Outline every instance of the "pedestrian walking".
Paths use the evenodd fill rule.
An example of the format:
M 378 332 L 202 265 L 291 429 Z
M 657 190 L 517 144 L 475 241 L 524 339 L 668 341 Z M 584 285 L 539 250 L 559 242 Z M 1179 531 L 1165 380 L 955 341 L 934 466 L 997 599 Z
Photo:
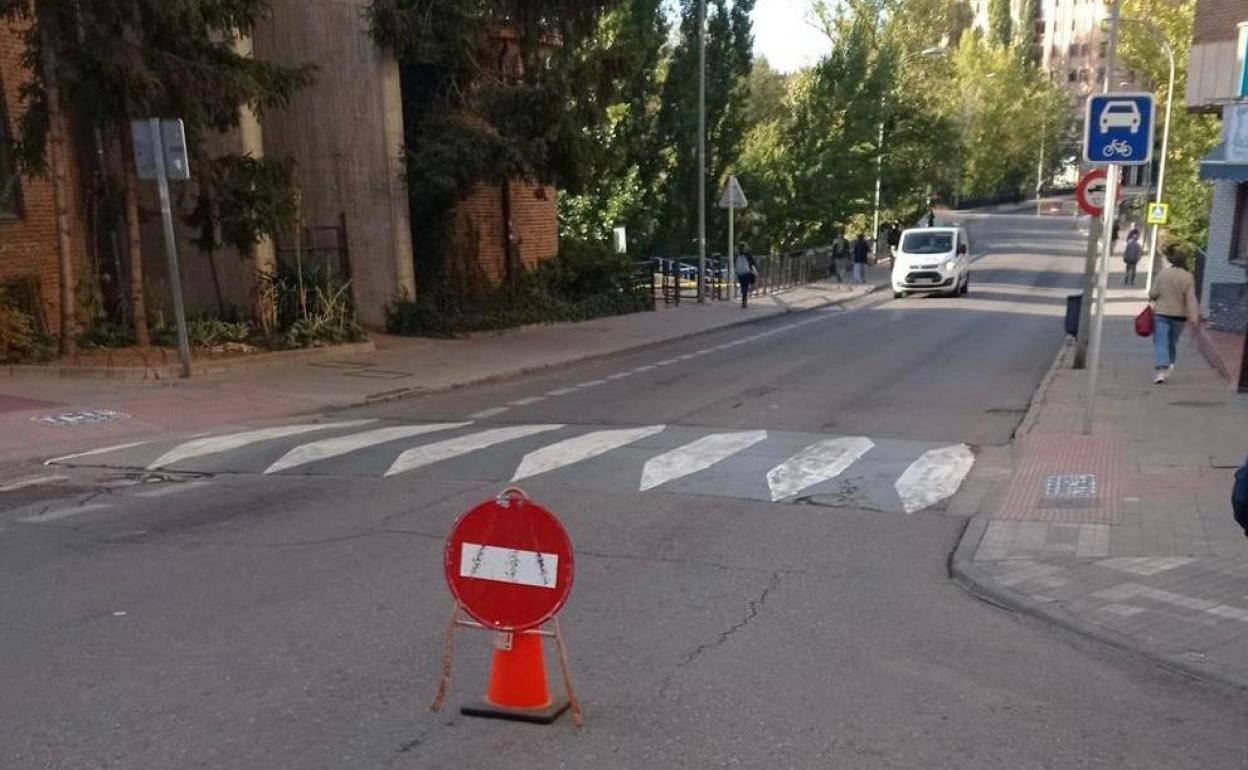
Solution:
M 894 259 L 900 244 L 901 232 L 901 227 L 899 222 L 895 221 L 889 227 L 887 240 L 889 248 L 889 256 Z
M 1127 236 L 1129 242 L 1133 237 L 1138 240 L 1141 235 L 1138 225 L 1133 221 L 1130 225 Z
M 1112 225 L 1111 232 L 1111 253 L 1116 252 L 1116 245 L 1119 239 L 1120 229 L 1119 222 L 1115 219 Z
M 747 244 L 743 242 L 738 245 L 734 267 L 739 285 L 741 297 L 741 308 L 748 307 L 748 295 L 757 278 L 757 264 Z
M 839 232 L 835 232 L 831 247 L 832 251 L 831 257 L 830 272 L 834 274 L 839 283 L 844 283 L 849 273 L 850 257 L 850 245 Z
M 1128 234 L 1128 239 L 1124 249 L 1123 257 L 1125 268 L 1124 285 L 1134 285 L 1136 277 L 1136 269 L 1142 253 L 1142 249 L 1139 239 L 1138 231 L 1133 231 Z
M 935 223 L 935 216 L 934 209 L 929 209 L 927 217 L 927 227 L 934 227 Z
M 1199 309 L 1195 291 L 1195 282 L 1191 273 L 1185 269 L 1183 256 L 1171 249 L 1167 255 L 1169 265 L 1157 274 L 1148 297 L 1154 304 L 1154 321 L 1153 342 L 1155 372 L 1153 382 L 1158 385 L 1166 382 L 1175 367 L 1177 342 L 1186 324 L 1190 323 L 1195 327 L 1199 322 Z
M 854 283 L 862 284 L 865 283 L 865 268 L 869 259 L 870 247 L 864 233 L 859 233 L 853 245 L 852 251 L 853 271 L 853 277 Z

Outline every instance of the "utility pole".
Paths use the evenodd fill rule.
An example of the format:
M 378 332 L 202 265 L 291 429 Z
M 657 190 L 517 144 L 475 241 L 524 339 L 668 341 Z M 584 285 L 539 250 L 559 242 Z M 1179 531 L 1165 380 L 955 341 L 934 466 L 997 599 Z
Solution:
M 1088 376 L 1083 431 L 1084 435 L 1091 435 L 1093 431 L 1095 399 L 1097 391 L 1105 306 L 1108 278 L 1108 267 L 1113 240 L 1110 236 L 1117 212 L 1117 198 L 1121 167 L 1117 164 L 1110 164 L 1107 172 L 1106 195 L 1105 199 L 1101 256 L 1097 279 L 1096 314 L 1091 332 Z M 1109 93 L 1115 75 L 1119 26 L 1122 0 L 1113 0 L 1110 12 L 1106 61 L 1106 70 L 1103 93 Z
M 705 36 L 706 0 L 699 0 L 697 25 L 699 74 L 698 79 L 698 244 L 697 302 L 702 303 L 706 301 L 706 136 L 706 41 Z
M 1090 227 L 1082 286 L 1084 300 L 1081 304 L 1080 317 L 1073 360 L 1073 369 L 1084 369 L 1087 365 L 1087 355 L 1092 314 L 1092 300 L 1096 283 L 1097 258 L 1099 254 L 1100 237 L 1102 232 L 1101 221 L 1098 217 L 1090 220 Z

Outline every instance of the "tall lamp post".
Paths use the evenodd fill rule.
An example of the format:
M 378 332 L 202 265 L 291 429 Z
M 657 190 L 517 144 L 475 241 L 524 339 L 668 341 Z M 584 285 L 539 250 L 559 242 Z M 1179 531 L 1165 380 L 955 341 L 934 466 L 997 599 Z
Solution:
M 886 95 L 882 93 L 880 99 L 881 119 L 878 125 L 877 150 L 876 165 L 877 165 L 874 192 L 874 208 L 872 238 L 878 241 L 880 228 L 880 210 L 881 198 L 883 146 L 885 126 L 882 114 Z M 916 58 L 941 55 L 947 51 L 943 45 L 937 45 L 903 56 L 898 62 L 898 71 L 905 62 Z
M 697 300 L 700 304 L 706 301 L 706 192 L 705 186 L 706 166 L 706 39 L 705 31 L 706 11 L 706 0 L 699 0 L 698 11 L 698 142 L 697 151 L 698 185 L 698 249 Z

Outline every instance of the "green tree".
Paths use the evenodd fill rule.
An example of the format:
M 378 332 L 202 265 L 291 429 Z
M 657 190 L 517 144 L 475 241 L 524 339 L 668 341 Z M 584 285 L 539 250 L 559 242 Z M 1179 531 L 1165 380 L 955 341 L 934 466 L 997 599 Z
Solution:
M 1188 57 L 1194 22 L 1196 0 L 1124 0 L 1123 18 L 1147 20 L 1152 26 L 1123 23 L 1120 50 L 1124 63 L 1143 77 L 1156 93 L 1158 129 L 1157 136 L 1160 142 L 1170 64 L 1161 41 L 1169 42 L 1175 58 L 1175 86 L 1165 184 L 1164 199 L 1171 203 L 1171 217 L 1166 232 L 1167 239 L 1176 243 L 1203 248 L 1207 242 L 1212 187 L 1198 178 L 1200 161 L 1219 142 L 1220 126 L 1216 115 L 1187 113 L 1181 102 L 1185 92 Z
M 0 19 L 31 21 L 25 36 L 27 63 L 34 77 L 22 87 L 23 113 L 17 136 L 18 160 L 28 173 L 43 173 L 54 110 L 48 99 L 51 82 L 57 82 L 76 119 L 105 133 L 122 158 L 120 178 L 115 184 L 125 190 L 131 278 L 131 311 L 138 343 L 147 343 L 133 160 L 130 153 L 129 121 L 150 116 L 178 116 L 185 122 L 188 147 L 201 196 L 198 201 L 228 196 L 230 189 L 247 189 L 253 205 L 250 213 L 235 220 L 248 224 L 231 230 L 243 252 L 282 225 L 283 206 L 255 199 L 264 190 L 286 199 L 292 194 L 288 186 L 270 184 L 287 165 L 280 158 L 240 164 L 238 156 L 215 156 L 208 151 L 208 136 L 238 126 L 241 105 L 260 111 L 285 104 L 293 92 L 310 81 L 312 68 L 281 66 L 241 54 L 234 44 L 236 35 L 247 34 L 267 12 L 267 0 L 95 0 L 89 4 L 73 0 L 0 0 Z M 200 208 L 196 217 L 215 233 L 215 211 Z M 254 189 L 240 175 L 265 183 Z M 229 185 L 213 184 L 229 177 Z
M 747 130 L 744 106 L 747 102 L 748 76 L 752 67 L 752 30 L 750 16 L 755 0 L 708 0 L 706 26 L 706 181 L 708 212 L 708 241 L 720 242 L 726 221 L 715 206 L 716 183 L 734 168 Z M 658 125 L 656 157 L 668 156 L 671 170 L 660 179 L 663 188 L 662 221 L 657 240 L 666 250 L 687 250 L 695 246 L 697 213 L 698 32 L 697 27 L 697 0 L 681 0 L 680 35 L 668 64 Z M 658 176 L 642 176 L 660 181 Z
M 1011 47 L 1014 41 L 1013 32 L 1012 0 L 989 0 L 988 9 L 989 36 L 992 43 L 997 46 L 1004 48 Z
M 1033 66 L 1038 66 L 1041 59 L 1041 52 L 1036 40 L 1036 28 L 1039 17 L 1039 0 L 1019 0 L 1020 4 L 1019 22 L 1015 34 L 1014 47 L 1024 62 Z

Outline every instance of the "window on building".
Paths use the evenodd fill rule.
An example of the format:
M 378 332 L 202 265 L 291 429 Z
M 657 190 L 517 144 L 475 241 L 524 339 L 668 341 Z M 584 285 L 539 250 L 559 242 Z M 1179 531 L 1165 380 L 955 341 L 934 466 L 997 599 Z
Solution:
M 1238 264 L 1248 266 L 1248 184 L 1242 183 L 1237 186 L 1237 197 L 1231 247 L 1230 260 Z
M 11 217 L 19 214 L 19 198 L 18 181 L 12 157 L 11 136 L 4 101 L 0 97 L 0 217 Z M 0 95 L 4 90 L 0 88 Z

